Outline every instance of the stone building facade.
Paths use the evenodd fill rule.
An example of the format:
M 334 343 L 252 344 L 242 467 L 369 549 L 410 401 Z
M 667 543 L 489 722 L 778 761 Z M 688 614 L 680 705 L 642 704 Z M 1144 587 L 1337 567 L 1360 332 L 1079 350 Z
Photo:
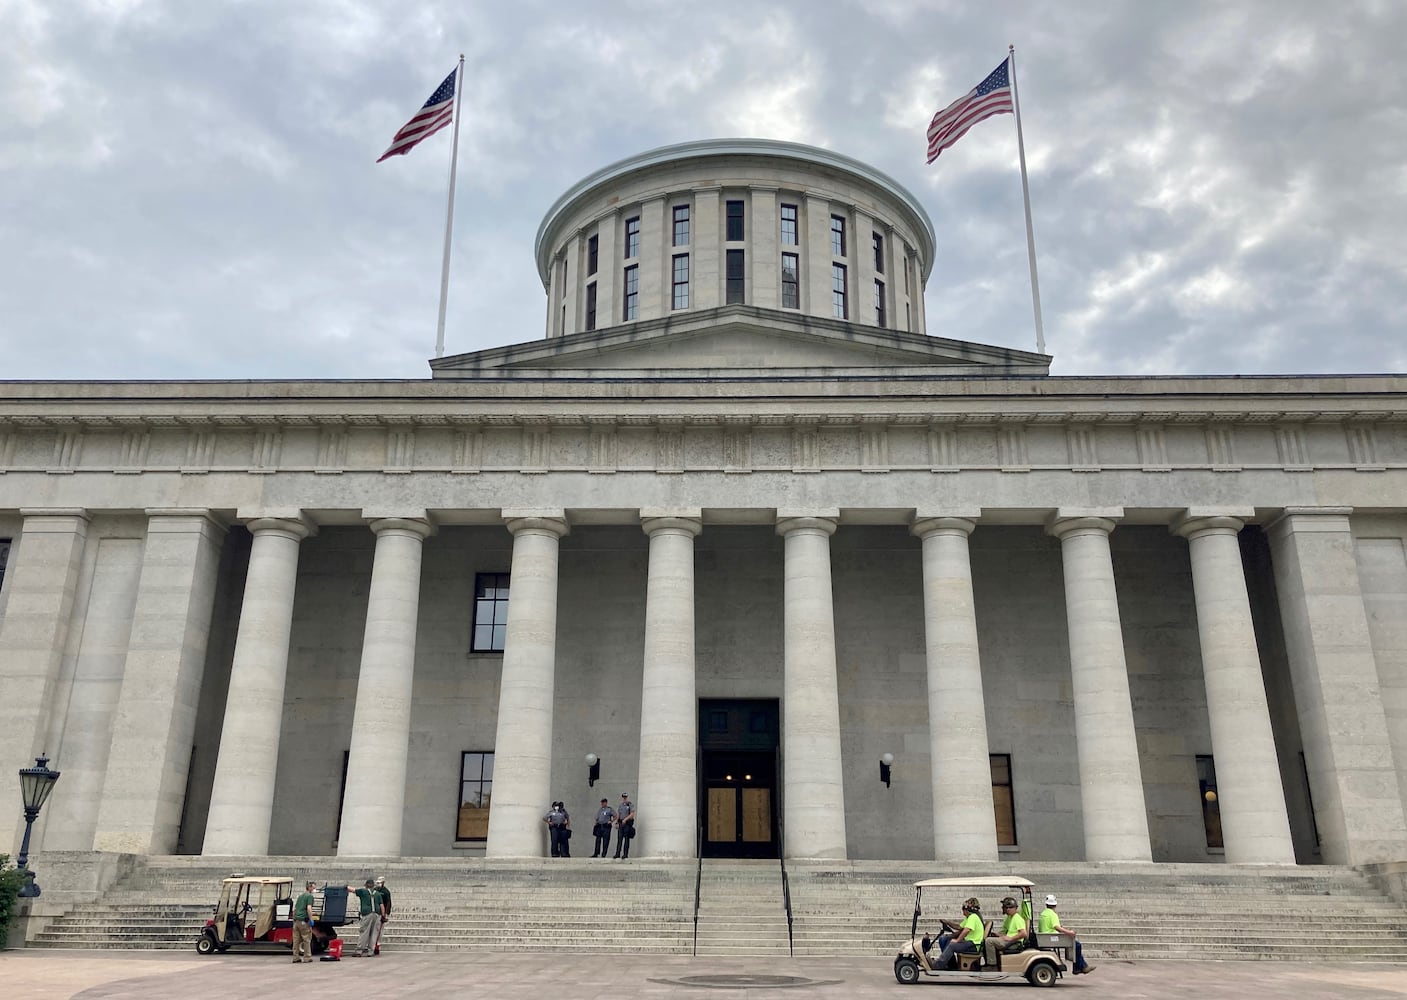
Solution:
M 860 163 L 807 147 L 742 139 L 668 147 L 604 169 L 564 194 L 542 223 L 536 251 L 548 301 L 546 337 L 431 362 L 432 379 L 409 381 L 0 383 L 0 786 L 45 749 L 64 774 L 37 827 L 35 849 L 205 855 L 543 855 L 542 812 L 562 798 L 584 830 L 598 800 L 628 790 L 640 805 L 638 855 L 1359 863 L 1407 859 L 1407 377 L 1052 377 L 1047 356 L 930 336 L 921 304 L 936 237 L 923 208 L 896 183 Z M 589 785 L 585 754 L 600 757 L 601 782 Z M 893 755 L 891 783 L 878 780 L 882 755 Z

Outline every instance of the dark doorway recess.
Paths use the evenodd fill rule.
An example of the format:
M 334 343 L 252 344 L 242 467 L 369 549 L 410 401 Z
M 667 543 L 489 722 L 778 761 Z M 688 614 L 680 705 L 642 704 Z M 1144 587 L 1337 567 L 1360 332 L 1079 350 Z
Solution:
M 752 700 L 704 699 L 700 701 L 700 809 L 702 856 L 725 858 L 779 858 L 778 815 L 778 764 L 779 702 L 770 699 Z

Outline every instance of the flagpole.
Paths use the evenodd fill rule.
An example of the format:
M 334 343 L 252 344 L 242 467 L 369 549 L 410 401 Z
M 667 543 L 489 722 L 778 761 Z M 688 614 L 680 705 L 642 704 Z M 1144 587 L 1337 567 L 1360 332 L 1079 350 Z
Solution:
M 1023 134 L 1015 67 L 1014 45 L 1009 45 L 1010 74 L 1017 133 L 1028 251 L 1030 277 L 1033 301 L 1037 353 L 1045 354 L 1045 347 L 1033 231 Z
M 444 356 L 445 328 L 452 234 L 452 229 L 457 167 L 457 157 L 464 60 L 464 55 L 460 53 L 455 88 L 455 105 L 453 115 L 453 128 L 452 149 L 443 255 L 442 272 L 435 353 L 436 359 Z

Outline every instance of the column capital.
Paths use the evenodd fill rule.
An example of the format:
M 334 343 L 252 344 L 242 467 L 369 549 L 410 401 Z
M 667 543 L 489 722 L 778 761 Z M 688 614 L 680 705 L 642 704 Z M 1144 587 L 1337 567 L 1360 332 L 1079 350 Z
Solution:
M 702 517 L 701 510 L 697 508 L 690 509 L 684 508 L 676 509 L 650 508 L 639 510 L 642 529 L 649 537 L 661 532 L 686 533 L 696 538 L 702 531 Z
M 1169 527 L 1170 534 L 1190 539 L 1212 533 L 1237 535 L 1249 519 L 1254 516 L 1254 510 L 1249 508 L 1227 508 L 1223 509 L 1198 507 L 1186 509 L 1173 520 Z
M 246 519 L 241 516 L 251 534 L 283 535 L 298 542 L 317 533 L 317 525 L 310 520 L 300 516 L 287 516 L 263 515 Z
M 558 538 L 565 537 L 571 530 L 563 509 L 505 509 L 500 512 L 507 528 L 515 537 L 523 533 L 550 534 Z
M 44 520 L 80 520 L 86 523 L 91 520 L 91 512 L 85 508 L 20 508 L 20 514 L 26 521 L 25 530 L 31 531 L 38 527 L 43 530 L 40 526 Z
M 1266 523 L 1265 527 L 1268 533 L 1276 536 L 1298 532 L 1344 532 L 1349 530 L 1349 518 L 1353 511 L 1352 507 L 1343 506 L 1335 507 L 1321 507 L 1293 506 L 1284 508 L 1281 513 Z
M 823 512 L 779 512 L 776 524 L 776 533 L 785 537 L 797 533 L 821 533 L 827 536 L 833 535 L 838 525 L 839 511 Z
M 1067 536 L 1095 533 L 1110 535 L 1124 514 L 1123 507 L 1113 508 L 1060 508 L 1047 520 L 1046 533 L 1063 540 Z
M 960 534 L 965 537 L 970 535 L 975 529 L 980 513 L 973 512 L 927 513 L 916 516 L 911 523 L 911 533 L 921 539 L 938 534 Z
M 412 534 L 421 539 L 427 538 L 435 533 L 437 529 L 433 521 L 425 516 L 383 516 L 371 519 L 368 523 L 371 531 L 378 536 L 387 533 Z

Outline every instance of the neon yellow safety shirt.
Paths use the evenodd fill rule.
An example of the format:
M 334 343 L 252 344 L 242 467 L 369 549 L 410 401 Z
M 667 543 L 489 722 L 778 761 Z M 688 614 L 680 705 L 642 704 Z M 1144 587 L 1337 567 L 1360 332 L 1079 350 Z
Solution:
M 1039 914 L 1038 923 L 1038 932 L 1044 934 L 1055 933 L 1060 923 L 1058 913 L 1053 909 L 1048 907 Z
M 974 946 L 981 948 L 985 935 L 984 923 L 980 915 L 976 913 L 969 913 L 964 919 L 961 926 L 970 930 L 965 940 L 972 942 Z
M 1013 937 L 1024 936 L 1026 928 L 1026 922 L 1018 912 L 1004 918 L 1002 930 L 1002 934 L 1007 937 Z

